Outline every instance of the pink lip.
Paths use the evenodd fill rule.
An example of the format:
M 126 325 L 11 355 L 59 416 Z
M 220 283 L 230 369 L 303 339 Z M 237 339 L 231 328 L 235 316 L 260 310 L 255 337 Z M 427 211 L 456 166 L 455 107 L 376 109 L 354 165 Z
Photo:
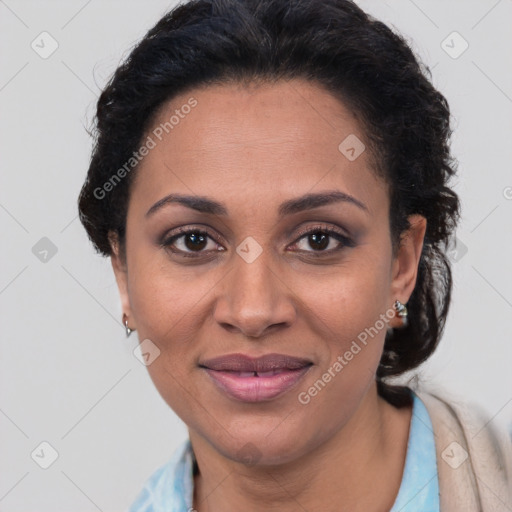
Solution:
M 281 370 L 274 375 L 268 376 L 242 376 L 248 373 L 244 373 L 225 371 L 218 371 L 205 368 L 205 370 L 210 376 L 218 387 L 229 395 L 236 399 L 247 402 L 256 402 L 267 401 L 277 397 L 292 388 L 309 370 L 311 366 L 307 366 L 297 370 Z
M 234 354 L 205 361 L 200 364 L 211 378 L 218 388 L 233 398 L 246 402 L 259 402 L 271 400 L 285 393 L 295 386 L 298 382 L 309 370 L 313 363 L 309 360 L 278 354 L 269 354 L 256 359 L 240 354 Z

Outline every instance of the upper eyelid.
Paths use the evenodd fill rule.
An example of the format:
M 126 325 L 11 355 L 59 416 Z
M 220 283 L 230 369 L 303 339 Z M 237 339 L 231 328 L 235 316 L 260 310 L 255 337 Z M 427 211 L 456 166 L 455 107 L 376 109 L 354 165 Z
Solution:
M 319 231 L 323 231 L 328 232 L 335 233 L 348 239 L 350 236 L 342 229 L 338 227 L 334 227 L 330 225 L 317 224 L 303 229 L 300 229 L 296 236 L 300 238 L 316 230 Z
M 215 240 L 215 236 L 211 236 L 211 231 L 216 231 L 209 226 L 193 225 L 188 226 L 183 226 L 168 231 L 177 231 L 172 234 L 168 232 L 164 234 L 163 238 L 166 239 L 185 235 L 191 232 L 200 232 L 206 234 Z M 314 230 L 325 231 L 332 231 L 348 238 L 351 236 L 343 229 L 338 227 L 334 227 L 327 224 L 323 225 L 321 224 L 317 224 L 300 230 L 295 236 L 300 237 Z

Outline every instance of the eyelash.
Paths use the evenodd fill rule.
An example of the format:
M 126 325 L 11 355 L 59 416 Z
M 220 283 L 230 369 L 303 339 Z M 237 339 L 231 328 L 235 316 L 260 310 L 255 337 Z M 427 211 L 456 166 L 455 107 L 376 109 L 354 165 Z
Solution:
M 354 247 L 354 243 L 349 237 L 334 229 L 319 225 L 299 232 L 296 241 L 291 245 L 295 245 L 303 238 L 311 234 L 321 233 L 326 234 L 340 242 L 342 245 L 334 249 L 318 251 L 300 251 L 316 258 L 332 254 L 341 250 L 345 247 Z M 192 233 L 195 234 L 208 237 L 221 246 L 219 241 L 205 230 L 197 228 L 188 228 L 178 228 L 174 234 L 169 237 L 166 237 L 160 245 L 164 248 L 168 249 L 175 254 L 185 257 L 197 258 L 202 256 L 203 251 L 193 252 L 188 252 L 171 248 L 172 244 L 180 238 Z
M 299 232 L 296 240 L 293 245 L 297 244 L 300 240 L 310 234 L 321 233 L 326 234 L 338 241 L 342 245 L 334 249 L 319 251 L 301 251 L 309 254 L 314 257 L 321 257 L 327 255 L 331 255 L 341 250 L 346 247 L 353 247 L 355 245 L 351 239 L 339 231 L 322 225 L 316 225 L 318 226 L 311 227 Z

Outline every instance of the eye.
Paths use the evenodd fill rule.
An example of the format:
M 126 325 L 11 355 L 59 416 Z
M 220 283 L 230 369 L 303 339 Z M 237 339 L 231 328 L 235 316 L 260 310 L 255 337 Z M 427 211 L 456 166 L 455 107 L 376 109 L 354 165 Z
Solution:
M 322 226 L 316 226 L 300 233 L 299 234 L 299 239 L 295 242 L 294 247 L 300 246 L 301 242 L 303 247 L 311 247 L 313 251 L 299 247 L 299 251 L 311 253 L 312 256 L 320 256 L 333 253 L 341 250 L 346 246 L 351 247 L 355 246 L 352 240 L 342 233 L 336 230 Z
M 203 253 L 213 251 L 220 251 L 225 249 L 219 249 L 219 244 L 207 233 L 209 232 L 196 228 L 179 228 L 170 236 L 165 238 L 161 245 L 174 253 L 178 253 L 186 257 L 195 257 L 199 256 Z
M 179 228 L 161 242 L 161 246 L 169 250 L 173 253 L 186 257 L 199 257 L 207 253 L 224 251 L 225 250 L 208 232 L 203 229 L 191 227 Z M 305 252 L 314 257 L 325 256 L 339 251 L 346 247 L 354 247 L 353 241 L 341 232 L 325 226 L 315 226 L 299 233 L 299 237 L 292 247 L 298 248 L 299 252 Z M 307 250 L 308 246 L 314 250 Z M 299 248 L 301 244 L 304 248 Z

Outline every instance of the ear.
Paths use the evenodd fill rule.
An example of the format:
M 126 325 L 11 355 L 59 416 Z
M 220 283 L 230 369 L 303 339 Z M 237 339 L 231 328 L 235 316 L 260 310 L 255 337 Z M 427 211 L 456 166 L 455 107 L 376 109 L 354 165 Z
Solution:
M 404 304 L 407 303 L 414 289 L 416 283 L 419 263 L 422 251 L 427 222 L 425 218 L 418 214 L 407 217 L 411 227 L 402 234 L 400 246 L 393 261 L 392 270 L 391 294 L 390 299 L 391 307 L 397 299 Z M 399 327 L 401 324 L 401 320 L 395 316 L 390 322 L 390 327 Z
M 110 231 L 108 237 L 112 249 L 111 256 L 111 262 L 118 288 L 123 312 L 131 319 L 130 324 L 130 328 L 135 329 L 133 322 L 131 311 L 128 291 L 126 262 L 124 260 L 121 254 L 117 233 Z

